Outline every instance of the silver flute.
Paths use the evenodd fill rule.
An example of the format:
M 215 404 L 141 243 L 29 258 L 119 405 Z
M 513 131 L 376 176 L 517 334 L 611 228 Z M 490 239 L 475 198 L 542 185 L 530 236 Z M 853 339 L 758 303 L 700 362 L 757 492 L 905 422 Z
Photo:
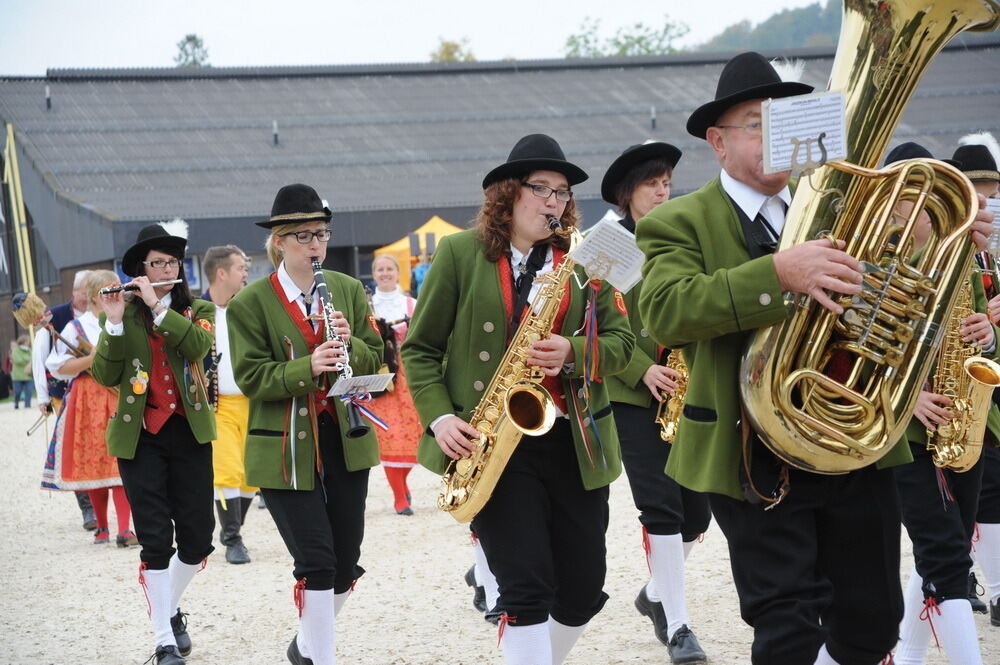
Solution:
M 107 287 L 100 290 L 99 294 L 105 295 L 117 293 L 123 291 L 140 291 L 140 286 L 133 284 L 128 284 L 124 285 L 119 285 L 111 287 Z M 177 284 L 182 282 L 182 279 L 175 279 L 164 281 L 151 283 L 150 286 L 155 287 Z

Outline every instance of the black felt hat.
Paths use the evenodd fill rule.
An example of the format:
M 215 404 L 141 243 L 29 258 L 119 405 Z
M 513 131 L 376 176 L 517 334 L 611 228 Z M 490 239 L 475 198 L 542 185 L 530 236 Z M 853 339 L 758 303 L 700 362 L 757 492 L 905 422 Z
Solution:
M 806 84 L 798 82 L 783 82 L 773 66 L 761 55 L 755 52 L 745 52 L 734 57 L 725 65 L 718 82 L 715 99 L 699 107 L 692 113 L 687 122 L 687 131 L 695 137 L 705 139 L 707 131 L 726 110 L 739 103 L 755 99 L 781 98 L 810 93 L 814 88 Z
M 601 196 L 607 202 L 617 206 L 616 189 L 623 178 L 635 167 L 644 162 L 661 159 L 667 162 L 672 170 L 676 166 L 682 155 L 682 151 L 673 145 L 663 142 L 649 142 L 649 143 L 633 145 L 625 149 L 612 163 L 607 170 L 601 184 Z
M 172 235 L 159 224 L 143 227 L 138 233 L 136 242 L 125 253 L 122 259 L 122 272 L 131 277 L 136 277 L 144 274 L 140 267 L 142 262 L 151 250 L 158 250 L 180 259 L 184 257 L 187 239 L 179 236 Z
M 1000 180 L 997 164 L 987 145 L 975 144 L 961 146 L 955 150 L 952 159 L 958 163 L 958 167 L 972 182 L 996 182 Z
M 934 159 L 933 155 L 923 146 L 914 142 L 905 142 L 893 148 L 887 155 L 884 164 L 885 167 L 897 162 L 913 159 Z M 941 160 L 942 161 L 958 168 L 958 162 L 948 159 Z
M 564 175 L 570 186 L 586 181 L 589 176 L 579 167 L 567 161 L 561 148 L 556 140 L 544 134 L 531 134 L 520 139 L 512 149 L 506 162 L 496 167 L 487 174 L 482 183 L 484 189 L 493 183 L 508 178 L 524 176 L 534 171 L 543 170 L 555 171 Z
M 279 225 L 300 223 L 312 221 L 329 221 L 332 216 L 331 210 L 326 206 L 312 187 L 304 184 L 293 184 L 282 187 L 278 192 L 273 203 L 270 219 L 255 223 L 264 228 L 271 228 Z

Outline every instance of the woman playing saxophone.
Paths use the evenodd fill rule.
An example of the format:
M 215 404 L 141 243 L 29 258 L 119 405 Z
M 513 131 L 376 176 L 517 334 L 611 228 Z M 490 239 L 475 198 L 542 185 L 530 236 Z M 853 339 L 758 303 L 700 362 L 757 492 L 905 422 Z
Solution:
M 529 366 L 540 368 L 558 415 L 545 434 L 520 438 L 488 501 L 471 522 L 501 589 L 497 606 L 491 610 L 504 627 L 500 640 L 507 663 L 561 663 L 588 622 L 604 606 L 605 532 L 608 522 L 608 485 L 621 471 L 618 439 L 604 383 L 583 380 L 623 370 L 634 344 L 622 303 L 610 287 L 590 284 L 579 268 L 559 291 L 551 333 L 526 343 L 521 353 Z M 484 439 L 465 419 L 481 400 L 496 374 L 507 369 L 500 364 L 530 302 L 534 313 L 550 304 L 531 300 L 551 273 L 560 273 L 568 246 L 567 239 L 551 231 L 548 218 L 554 217 L 569 229 L 579 221 L 571 187 L 587 179 L 586 173 L 567 160 L 555 139 L 539 134 L 523 137 L 514 147 L 507 162 L 490 171 L 483 182 L 484 200 L 474 229 L 448 236 L 441 242 L 422 290 L 401 354 L 421 422 L 429 431 L 420 442 L 417 459 L 427 468 L 443 474 L 451 461 L 467 458 Z

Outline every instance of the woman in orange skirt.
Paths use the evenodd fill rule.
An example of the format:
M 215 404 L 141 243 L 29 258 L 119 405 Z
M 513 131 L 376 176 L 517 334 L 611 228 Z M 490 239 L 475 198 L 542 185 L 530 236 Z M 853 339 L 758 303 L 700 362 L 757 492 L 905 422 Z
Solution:
M 98 317 L 102 310 L 98 302 L 99 290 L 106 285 L 117 283 L 118 277 L 109 270 L 96 270 L 88 276 L 86 284 L 89 307 L 84 314 L 70 322 L 61 332 L 63 338 L 89 353 L 80 358 L 73 354 L 64 342 L 59 341 L 45 362 L 52 375 L 71 382 L 53 435 L 45 481 L 62 490 L 86 490 L 91 500 L 97 520 L 94 544 L 109 543 L 108 506 L 109 491 L 114 502 L 118 525 L 116 541 L 119 548 L 138 544 L 136 537 L 130 528 L 131 509 L 120 478 L 116 458 L 108 455 L 105 434 L 109 421 L 116 409 L 117 395 L 113 390 L 100 385 L 89 374 L 100 332 Z
M 384 253 L 374 259 L 372 270 L 376 286 L 372 299 L 372 308 L 382 330 L 389 331 L 383 335 L 386 361 L 395 376 L 392 390 L 377 397 L 376 413 L 390 426 L 388 431 L 378 430 L 381 462 L 394 495 L 394 508 L 399 515 L 412 515 L 411 498 L 406 479 L 411 469 L 417 464 L 416 454 L 421 428 L 405 378 L 402 365 L 399 361 L 399 349 L 405 337 L 409 320 L 416 303 L 415 299 L 404 294 L 398 285 L 400 268 L 395 258 Z

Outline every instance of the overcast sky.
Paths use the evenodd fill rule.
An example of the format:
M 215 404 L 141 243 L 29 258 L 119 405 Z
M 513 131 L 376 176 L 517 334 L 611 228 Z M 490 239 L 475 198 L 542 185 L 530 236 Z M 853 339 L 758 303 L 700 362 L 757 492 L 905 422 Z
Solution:
M 426 61 L 441 37 L 451 40 L 466 39 L 478 60 L 562 57 L 566 37 L 578 31 L 585 16 L 599 19 L 604 37 L 634 23 L 658 24 L 666 15 L 691 27 L 682 45 L 702 43 L 736 21 L 747 19 L 756 24 L 781 9 L 810 5 L 818 0 L 573 0 L 559 3 L 519 0 L 493 3 L 480 0 L 324 0 L 0 0 L 0 75 L 42 76 L 48 68 L 172 66 L 177 42 L 190 32 L 203 37 L 213 66 L 373 63 Z

